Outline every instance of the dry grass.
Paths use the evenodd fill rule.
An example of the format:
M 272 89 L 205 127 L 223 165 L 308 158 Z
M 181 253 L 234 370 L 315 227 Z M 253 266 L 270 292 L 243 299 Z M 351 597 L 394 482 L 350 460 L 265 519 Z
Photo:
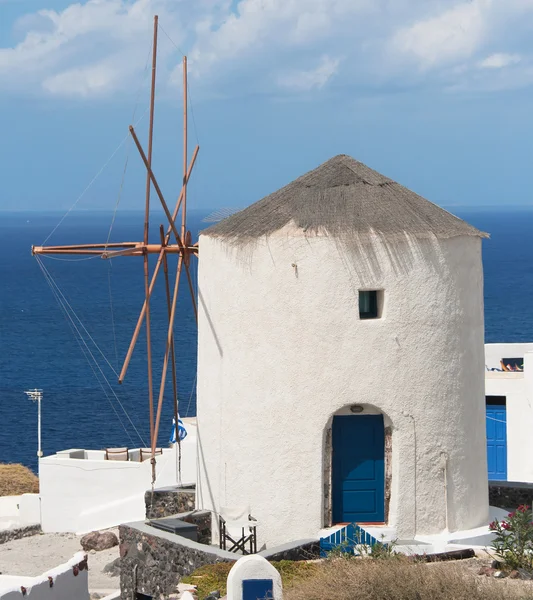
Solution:
M 39 489 L 39 481 L 37 476 L 28 468 L 20 464 L 0 464 L 0 496 L 6 496 L 19 495 L 25 493 L 38 493 Z
M 457 564 L 431 564 L 413 563 L 406 560 L 349 560 L 340 558 L 326 561 L 309 577 L 295 582 L 284 591 L 284 600 L 525 600 L 533 597 L 533 589 L 526 581 L 527 588 L 506 585 L 510 582 L 480 577 L 467 573 Z

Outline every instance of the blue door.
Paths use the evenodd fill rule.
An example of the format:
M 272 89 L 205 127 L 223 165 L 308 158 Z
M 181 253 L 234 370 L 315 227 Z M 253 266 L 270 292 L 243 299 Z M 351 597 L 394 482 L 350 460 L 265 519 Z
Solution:
M 487 454 L 488 470 L 488 476 L 489 480 L 507 480 L 507 447 L 506 424 L 506 405 L 487 404 L 486 409 Z
M 366 523 L 384 521 L 384 427 L 382 415 L 352 415 L 334 417 L 332 429 L 333 456 L 332 465 L 332 515 L 334 523 Z

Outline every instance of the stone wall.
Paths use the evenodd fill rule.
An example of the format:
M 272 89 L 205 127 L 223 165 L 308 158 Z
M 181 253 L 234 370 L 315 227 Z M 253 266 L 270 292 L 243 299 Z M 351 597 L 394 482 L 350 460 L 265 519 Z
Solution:
M 523 504 L 529 506 L 533 506 L 533 484 L 529 483 L 489 481 L 489 505 L 505 509 L 512 510 Z
M 198 536 L 197 541 L 201 544 L 210 545 L 212 540 L 211 529 L 211 513 L 208 511 L 195 511 L 187 513 L 177 514 L 176 517 L 183 521 L 197 525 L 198 529 Z
M 120 525 L 119 530 L 121 563 L 120 573 L 121 599 L 130 600 L 137 591 L 159 600 L 170 598 L 177 593 L 177 586 L 182 576 L 189 574 L 202 565 L 220 562 L 235 562 L 240 556 L 210 546 L 206 546 L 176 535 L 155 529 L 142 522 Z
M 195 508 L 195 490 L 194 486 L 180 487 L 182 486 L 174 486 L 155 489 L 152 493 L 151 489 L 145 493 L 146 519 L 154 519 L 174 515 L 181 513 L 193 511 Z
M 28 526 L 0 531 L 0 544 L 19 539 L 35 535 L 41 533 L 41 525 L 32 525 Z

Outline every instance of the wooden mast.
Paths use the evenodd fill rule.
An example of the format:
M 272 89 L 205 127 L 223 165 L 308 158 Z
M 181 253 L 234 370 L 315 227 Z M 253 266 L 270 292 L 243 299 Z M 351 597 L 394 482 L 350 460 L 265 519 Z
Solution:
M 186 232 L 187 186 L 187 156 L 188 148 L 187 150 L 188 138 L 188 113 L 187 92 L 188 94 L 187 85 L 187 58 L 185 55 L 183 58 L 183 133 L 183 191 L 184 189 L 183 197 L 182 220 L 181 235 L 182 239 L 185 239 Z
M 123 256 L 143 256 L 145 298 L 119 378 L 119 384 L 123 381 L 144 320 L 146 324 L 150 430 L 152 473 L 152 484 L 155 480 L 155 456 L 169 360 L 172 366 L 174 416 L 176 423 L 176 437 L 179 441 L 178 426 L 178 390 L 175 363 L 175 342 L 173 333 L 177 307 L 177 301 L 182 269 L 185 268 L 195 316 L 197 321 L 197 306 L 189 267 L 191 255 L 198 256 L 198 244 L 193 244 L 186 224 L 187 208 L 187 187 L 199 150 L 197 144 L 188 165 L 188 117 L 187 58 L 183 56 L 183 179 L 181 189 L 172 215 L 153 172 L 152 161 L 157 53 L 158 19 L 157 14 L 154 18 L 152 67 L 150 101 L 150 115 L 147 154 L 143 149 L 133 127 L 130 125 L 130 132 L 146 169 L 145 206 L 143 240 L 139 242 L 98 243 L 56 246 L 32 246 L 32 253 L 36 255 L 83 255 L 100 256 L 105 259 Z M 152 357 L 152 342 L 150 316 L 150 300 L 162 265 L 164 270 L 168 317 L 168 327 L 165 351 L 158 398 L 157 411 L 154 416 Z M 152 185 L 158 197 L 168 222 L 166 235 L 161 224 L 159 243 L 149 243 L 150 196 Z M 178 254 L 176 277 L 172 297 L 170 293 L 170 285 L 168 271 L 168 255 Z M 148 256 L 157 253 L 158 259 L 150 279 Z M 181 208 L 182 213 L 180 231 L 176 223 Z M 176 243 L 169 243 L 173 234 Z

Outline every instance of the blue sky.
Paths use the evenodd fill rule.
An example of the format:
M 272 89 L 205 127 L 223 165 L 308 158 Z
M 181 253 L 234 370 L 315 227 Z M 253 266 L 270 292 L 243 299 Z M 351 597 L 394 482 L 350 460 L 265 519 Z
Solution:
M 0 0 L 0 165 L 0 209 L 68 209 L 117 148 L 114 158 L 77 204 L 77 209 L 112 208 L 117 200 L 127 156 L 127 172 L 120 205 L 140 209 L 144 203 L 143 168 L 135 149 L 127 139 L 127 125 L 143 117 L 137 127 L 142 141 L 146 144 L 149 69 L 145 68 L 150 50 L 153 13 L 158 13 L 164 31 L 160 31 L 154 158 L 154 170 L 167 197 L 174 198 L 181 184 L 181 55 L 176 45 L 189 55 L 191 96 L 196 128 L 190 121 L 190 154 L 198 137 L 201 149 L 190 187 L 190 205 L 200 208 L 246 206 L 338 153 L 347 153 L 443 206 L 531 205 L 530 183 L 533 137 L 533 0 L 137 0 L 88 0 L 76 4 L 58 0 Z

